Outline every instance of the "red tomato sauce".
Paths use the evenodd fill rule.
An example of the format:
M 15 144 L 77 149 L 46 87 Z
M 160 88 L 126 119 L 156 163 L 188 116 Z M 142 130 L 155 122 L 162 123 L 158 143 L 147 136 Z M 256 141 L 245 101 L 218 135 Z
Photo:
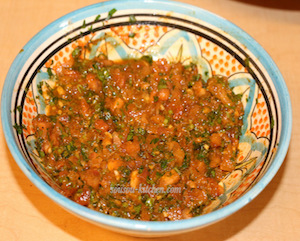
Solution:
M 131 59 L 114 62 L 103 57 L 97 57 L 91 60 L 83 59 L 80 54 L 81 48 L 73 52 L 73 58 L 55 69 L 51 78 L 55 83 L 54 87 L 42 82 L 38 87 L 45 99 L 47 105 L 46 114 L 39 114 L 33 121 L 36 140 L 36 147 L 45 169 L 61 189 L 61 193 L 75 202 L 106 214 L 130 219 L 163 221 L 185 219 L 202 214 L 205 207 L 225 192 L 218 182 L 235 168 L 240 133 L 242 124 L 243 110 L 240 96 L 233 93 L 226 78 L 216 76 L 204 82 L 195 64 L 168 63 L 164 58 L 154 61 L 148 56 L 138 59 Z

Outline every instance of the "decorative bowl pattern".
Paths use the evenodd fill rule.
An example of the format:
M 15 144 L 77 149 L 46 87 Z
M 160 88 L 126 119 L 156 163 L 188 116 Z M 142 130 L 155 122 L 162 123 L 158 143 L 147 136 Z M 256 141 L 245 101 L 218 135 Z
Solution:
M 30 179 L 45 193 L 65 208 L 82 217 L 101 225 L 120 232 L 142 236 L 159 236 L 192 230 L 221 219 L 236 211 L 254 198 L 274 176 L 283 161 L 289 142 L 291 130 L 291 108 L 287 90 L 279 71 L 265 51 L 249 36 L 229 22 L 203 10 L 187 5 L 166 1 L 125 1 L 120 6 L 120 1 L 112 1 L 81 9 L 66 16 L 49 25 L 30 41 L 16 59 L 8 74 L 2 94 L 2 119 L 8 144 L 17 162 Z M 91 58 L 104 53 L 111 60 L 140 57 L 144 55 L 152 55 L 154 59 L 165 58 L 170 62 L 196 63 L 204 81 L 215 75 L 227 76 L 234 93 L 241 94 L 245 111 L 236 169 L 220 182 L 226 192 L 205 209 L 205 215 L 187 220 L 172 222 L 147 222 L 128 220 L 109 216 L 90 210 L 75 203 L 62 196 L 57 192 L 59 188 L 46 173 L 35 149 L 32 124 L 32 119 L 39 113 L 45 113 L 47 107 L 37 87 L 42 80 L 51 84 L 47 69 L 59 68 L 60 64 L 67 61 L 77 46 L 86 46 L 84 54 L 85 58 Z M 16 126 L 23 126 L 23 133 L 19 133 L 11 127 Z M 116 7 L 117 11 L 112 17 L 106 12 Z

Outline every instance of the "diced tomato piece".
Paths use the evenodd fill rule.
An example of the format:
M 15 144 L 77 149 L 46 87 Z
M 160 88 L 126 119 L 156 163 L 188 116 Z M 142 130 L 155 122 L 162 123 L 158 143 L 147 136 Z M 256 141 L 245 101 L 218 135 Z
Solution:
M 97 120 L 96 120 L 94 124 L 96 129 L 100 130 L 104 132 L 107 132 L 109 130 L 109 126 L 104 120 L 100 119 L 99 119 Z

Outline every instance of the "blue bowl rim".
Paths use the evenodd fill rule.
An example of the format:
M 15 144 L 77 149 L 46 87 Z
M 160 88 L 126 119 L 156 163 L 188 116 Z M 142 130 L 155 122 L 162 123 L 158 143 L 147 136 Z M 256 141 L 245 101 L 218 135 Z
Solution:
M 1 103 L 1 113 L 2 125 L 7 144 L 15 160 L 21 169 L 25 174 L 40 190 L 54 201 L 73 213 L 99 224 L 121 230 L 136 232 L 153 232 L 157 233 L 168 232 L 175 232 L 194 229 L 220 220 L 232 214 L 240 209 L 256 197 L 267 185 L 274 177 L 283 162 L 288 149 L 291 136 L 292 124 L 292 111 L 290 98 L 286 84 L 278 68 L 274 62 L 264 49 L 249 35 L 234 24 L 223 18 L 205 10 L 188 4 L 166 0 L 114 0 L 95 4 L 74 11 L 56 20 L 44 28 L 31 39 L 24 47 L 23 52 L 17 55 L 10 68 L 6 77 L 2 92 Z M 251 190 L 235 201 L 227 206 L 213 212 L 194 218 L 173 222 L 145 221 L 131 220 L 115 217 L 97 212 L 77 204 L 58 193 L 42 180 L 30 167 L 23 157 L 14 140 L 13 128 L 11 122 L 10 111 L 13 88 L 20 70 L 35 48 L 40 43 L 56 32 L 64 27 L 64 23 L 70 19 L 74 22 L 85 19 L 87 12 L 96 15 L 96 10 L 100 8 L 103 13 L 107 12 L 114 7 L 119 10 L 124 9 L 139 9 L 137 8 L 164 10 L 172 11 L 186 15 L 201 16 L 201 20 L 205 21 L 225 31 L 247 47 L 255 56 L 259 56 L 260 61 L 268 73 L 272 73 L 271 77 L 274 85 L 277 92 L 281 109 L 282 127 L 280 140 L 276 155 L 271 165 L 265 174 L 258 183 L 253 186 Z

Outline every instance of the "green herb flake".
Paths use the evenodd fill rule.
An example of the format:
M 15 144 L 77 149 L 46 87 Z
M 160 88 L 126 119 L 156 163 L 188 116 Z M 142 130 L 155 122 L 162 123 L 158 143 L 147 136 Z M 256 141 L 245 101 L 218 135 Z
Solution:
M 127 141 L 132 141 L 133 139 L 134 133 L 134 129 L 131 129 L 127 136 Z
M 50 79 L 53 75 L 54 76 L 54 74 L 53 74 L 51 68 L 47 68 L 47 72 Z
M 109 20 L 117 10 L 115 8 L 111 9 L 108 13 L 108 15 L 105 20 Z
M 186 160 L 185 160 L 180 168 L 182 170 L 183 170 L 189 167 L 189 162 Z
M 18 134 L 22 134 L 23 133 L 23 129 L 27 130 L 26 126 L 24 124 L 20 125 L 15 124 L 13 127 L 15 128 Z
M 77 58 L 81 55 L 82 49 L 81 47 L 79 47 L 75 48 L 72 52 L 72 56 L 73 58 Z
M 85 145 L 81 144 L 81 151 L 80 149 L 81 153 L 81 154 L 83 158 L 85 161 L 88 160 L 87 152 L 88 150 L 83 146 Z
M 144 168 L 144 166 L 140 166 L 142 167 L 139 167 L 138 172 L 140 174 L 143 172 Z
M 109 69 L 102 67 L 104 68 L 102 68 L 99 70 L 97 70 L 97 77 L 99 78 L 103 85 L 106 85 L 108 77 L 109 78 L 110 78 L 110 74 L 108 70 Z
M 123 202 L 125 203 L 122 203 L 122 207 L 127 208 L 129 206 L 127 202 Z
M 250 60 L 249 56 L 247 56 L 244 61 L 245 67 L 248 68 L 250 67 Z
M 158 172 L 156 172 L 156 176 L 158 177 L 162 177 L 164 175 L 162 173 Z
M 190 81 L 188 84 L 188 88 L 192 88 L 195 83 L 196 82 Z
M 164 169 L 167 167 L 168 161 L 169 160 L 163 159 L 160 161 L 161 168 Z
M 99 15 L 101 14 L 97 15 L 94 21 L 95 22 L 96 22 L 100 19 L 101 15 Z
M 157 87 L 158 89 L 159 90 L 168 88 L 167 87 L 167 85 L 165 80 L 164 79 L 160 79 L 160 80 Z
M 153 63 L 153 59 L 151 55 L 145 55 L 141 57 L 141 59 L 146 61 L 147 62 L 151 65 Z
M 159 138 L 155 138 L 151 140 L 150 144 L 156 144 L 159 140 Z
M 140 127 L 137 129 L 137 130 L 140 135 L 145 135 L 146 134 L 146 130 Z
M 174 167 L 174 169 L 180 176 L 181 174 L 181 173 L 177 167 Z
M 128 36 L 131 38 L 134 38 L 136 34 L 132 32 L 130 32 Z
M 214 169 L 209 167 L 206 174 L 208 177 L 214 178 L 216 175 L 215 170 Z
M 88 30 L 91 32 L 95 32 L 94 31 L 92 24 Z
M 145 201 L 145 205 L 149 207 L 153 207 L 154 203 L 154 199 L 153 198 L 149 198 Z
M 86 26 L 86 21 L 84 20 L 82 25 L 81 28 L 85 28 Z
M 165 124 L 163 125 L 168 125 L 169 121 L 168 118 L 165 118 L 163 122 Z
M 16 108 L 17 112 L 18 110 L 21 114 L 22 110 L 22 106 L 17 106 Z
M 137 20 L 136 19 L 134 15 L 130 15 L 129 18 L 129 23 L 133 24 L 136 23 Z
M 154 181 L 152 180 L 153 179 L 148 176 L 146 182 L 151 185 L 154 185 Z
M 45 153 L 43 151 L 39 151 L 39 157 L 41 158 L 45 157 Z
M 270 128 L 273 129 L 274 127 L 274 120 L 272 116 L 271 119 Z
M 140 204 L 141 205 L 134 206 L 135 215 L 136 213 L 137 215 L 140 214 L 142 205 Z
M 193 215 L 193 216 L 197 216 L 201 215 L 203 211 L 203 207 L 205 206 L 201 205 L 199 206 L 197 206 L 192 209 L 191 212 Z

